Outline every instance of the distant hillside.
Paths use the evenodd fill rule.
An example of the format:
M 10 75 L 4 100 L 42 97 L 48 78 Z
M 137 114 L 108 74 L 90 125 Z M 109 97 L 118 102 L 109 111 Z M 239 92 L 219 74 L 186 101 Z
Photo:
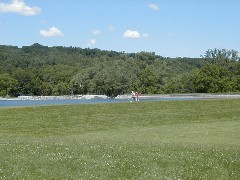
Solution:
M 24 95 L 54 95 L 77 94 L 106 94 L 110 96 L 127 93 L 137 90 L 143 93 L 156 93 L 179 92 L 179 87 L 171 88 L 169 84 L 174 85 L 173 81 L 183 77 L 192 72 L 192 70 L 202 68 L 206 63 L 205 58 L 167 58 L 157 55 L 153 52 L 128 53 L 95 49 L 84 49 L 76 47 L 64 47 L 60 46 L 54 47 L 48 47 L 36 43 L 32 45 L 20 48 L 13 46 L 0 45 L 0 95 L 9 95 L 13 96 Z M 187 92 L 187 89 L 182 88 L 180 92 L 184 91 Z

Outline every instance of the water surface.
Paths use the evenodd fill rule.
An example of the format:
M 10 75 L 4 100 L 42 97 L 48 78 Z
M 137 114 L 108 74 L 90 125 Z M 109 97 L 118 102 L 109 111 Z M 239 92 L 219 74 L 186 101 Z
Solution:
M 122 99 L 111 98 L 107 99 L 72 99 L 66 100 L 68 99 L 60 100 L 0 100 L 0 107 L 12 107 L 31 106 L 50 105 L 64 105 L 83 104 L 87 104 L 106 103 L 113 103 L 128 102 L 132 102 L 132 100 L 130 99 Z M 161 98 L 157 97 L 159 98 L 146 98 L 139 100 L 142 101 L 151 101 L 170 100 L 189 100 L 194 98 Z

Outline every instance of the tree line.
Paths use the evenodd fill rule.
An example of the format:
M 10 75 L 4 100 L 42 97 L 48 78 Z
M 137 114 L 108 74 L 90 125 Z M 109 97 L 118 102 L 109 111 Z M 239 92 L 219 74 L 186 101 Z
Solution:
M 20 48 L 13 46 L 0 45 L 0 96 L 39 95 L 62 95 L 85 94 L 105 94 L 109 96 L 115 96 L 128 93 L 132 91 L 138 91 L 144 94 L 177 93 L 207 93 L 230 92 L 240 92 L 240 64 L 237 51 L 233 50 L 217 49 L 208 50 L 201 58 L 170 58 L 157 55 L 153 52 L 149 52 L 129 53 L 86 48 L 86 49 L 75 47 L 64 47 L 60 46 L 52 47 L 44 46 L 37 43 L 30 46 L 24 46 Z

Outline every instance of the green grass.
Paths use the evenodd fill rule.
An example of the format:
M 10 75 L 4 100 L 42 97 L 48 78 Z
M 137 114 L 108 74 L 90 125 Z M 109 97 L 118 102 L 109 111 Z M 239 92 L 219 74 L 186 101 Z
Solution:
M 219 100 L 164 101 L 154 102 L 120 103 L 110 104 L 47 106 L 12 108 L 0 108 L 0 179 L 205 179 L 239 179 L 240 175 L 240 99 Z

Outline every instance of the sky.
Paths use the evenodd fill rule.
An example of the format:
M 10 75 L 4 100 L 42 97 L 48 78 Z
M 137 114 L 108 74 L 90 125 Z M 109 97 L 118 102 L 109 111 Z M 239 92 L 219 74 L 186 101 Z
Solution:
M 154 52 L 158 55 L 165 57 L 199 57 L 205 53 L 208 49 L 233 49 L 240 52 L 240 0 L 0 0 L 0 44 L 22 47 L 38 43 L 45 46 L 58 46 L 88 48 L 97 48 L 103 50 L 108 50 L 119 51 L 129 53 L 134 53 L 143 51 Z

